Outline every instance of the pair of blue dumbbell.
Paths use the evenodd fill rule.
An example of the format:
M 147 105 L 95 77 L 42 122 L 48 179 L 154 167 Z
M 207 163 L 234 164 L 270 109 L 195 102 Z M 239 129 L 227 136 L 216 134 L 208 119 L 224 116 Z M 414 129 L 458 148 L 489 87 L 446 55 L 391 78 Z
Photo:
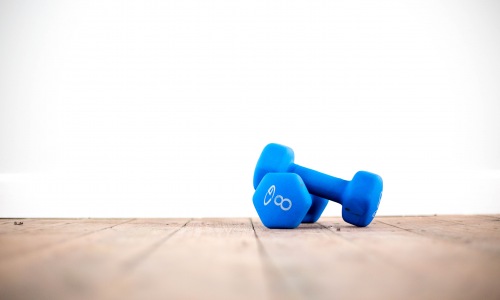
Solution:
M 253 198 L 253 203 L 262 222 L 267 228 L 296 228 L 302 223 L 313 223 L 317 221 L 328 204 L 329 199 L 342 205 L 342 216 L 345 222 L 361 227 L 368 226 L 376 215 L 382 195 L 383 185 L 382 178 L 375 174 L 364 171 L 357 172 L 351 181 L 340 179 L 294 164 L 294 153 L 291 148 L 281 145 L 272 143 L 267 145 L 261 154 L 256 166 L 253 181 L 255 192 Z

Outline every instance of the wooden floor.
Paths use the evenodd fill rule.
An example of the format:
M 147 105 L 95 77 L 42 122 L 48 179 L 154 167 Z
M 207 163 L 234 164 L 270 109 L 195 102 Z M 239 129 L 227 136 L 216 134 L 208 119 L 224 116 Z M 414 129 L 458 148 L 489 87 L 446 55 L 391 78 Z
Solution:
M 0 219 L 0 299 L 271 299 L 500 299 L 500 215 L 471 216 L 378 217 L 368 228 L 356 228 L 345 223 L 339 218 L 323 218 L 316 224 L 303 225 L 294 230 L 268 230 L 256 219 Z M 22 226 L 13 224 L 22 220 Z

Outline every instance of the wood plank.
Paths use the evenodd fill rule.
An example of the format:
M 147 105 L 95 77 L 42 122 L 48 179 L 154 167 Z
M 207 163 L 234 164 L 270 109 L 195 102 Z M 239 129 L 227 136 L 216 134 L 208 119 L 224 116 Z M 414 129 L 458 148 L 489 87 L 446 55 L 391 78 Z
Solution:
M 0 219 L 0 225 L 5 224 L 12 224 L 17 221 L 22 221 L 27 219 Z
M 431 299 L 500 299 L 500 287 L 497 282 L 500 277 L 500 255 L 490 252 L 481 251 L 471 247 L 467 244 L 457 243 L 432 236 L 418 234 L 401 228 L 386 224 L 388 218 L 392 222 L 401 224 L 415 224 L 414 220 L 429 219 L 428 224 L 435 227 L 437 223 L 449 224 L 436 218 L 426 217 L 397 217 L 391 218 L 384 217 L 376 219 L 370 226 L 364 228 L 358 228 L 345 223 L 339 218 L 323 218 L 320 223 L 335 234 L 354 244 L 365 251 L 377 257 L 386 264 L 398 268 L 406 275 L 395 281 L 399 285 L 408 280 L 405 284 L 413 285 L 411 297 Z M 381 276 L 386 276 L 382 272 Z M 407 277 L 411 275 L 413 279 Z
M 59 227 L 59 230 L 81 233 L 86 230 L 89 234 L 30 253 L 0 262 L 0 294 L 2 299 L 95 299 L 96 293 L 114 278 L 126 272 L 141 257 L 147 254 L 154 245 L 163 241 L 189 221 L 185 219 L 153 220 L 134 220 L 136 221 L 121 224 L 104 230 L 96 231 L 97 228 L 110 221 L 92 221 L 80 220 L 80 224 L 76 223 L 80 228 Z
M 2 222 L 0 225 L 0 235 L 4 234 L 13 233 L 17 233 L 42 229 L 47 227 L 51 227 L 63 225 L 71 221 L 68 219 L 13 219 L 11 220 Z M 23 225 L 14 225 L 14 222 L 23 222 Z
M 0 299 L 162 299 L 166 298 L 267 299 L 330 299 L 334 298 L 369 299 L 500 299 L 500 259 L 498 233 L 499 215 L 482 216 L 378 217 L 369 227 L 360 228 L 349 225 L 337 217 L 321 218 L 319 223 L 302 225 L 295 230 L 269 230 L 256 219 L 143 219 L 134 220 L 94 219 L 58 219 L 54 220 L 28 219 L 30 226 L 22 230 L 15 228 L 11 220 L 0 224 L 7 226 L 0 236 Z
M 264 299 L 268 298 L 264 273 L 256 239 L 249 219 L 197 219 L 192 221 L 136 264 L 135 268 L 129 272 L 123 274 L 123 277 L 108 286 L 102 297 L 110 299 L 244 299 Z
M 434 217 L 443 220 L 454 222 L 461 224 L 465 224 L 473 226 L 479 226 L 485 228 L 485 229 L 490 228 L 498 227 L 500 224 L 498 220 L 500 219 L 500 215 L 435 215 L 429 217 L 433 218 Z
M 37 251 L 41 249 L 79 237 L 110 228 L 122 223 L 131 221 L 132 219 L 125 220 L 123 219 L 37 219 L 33 220 L 26 220 L 23 225 L 3 224 L 0 228 L 4 228 L 3 232 L 0 236 L 0 262 L 14 258 L 16 256 L 24 255 L 33 251 Z M 16 228 L 24 226 L 26 227 L 19 229 Z
M 458 243 L 466 244 L 471 247 L 491 252 L 500 255 L 500 220 L 494 217 L 486 216 L 425 216 L 423 217 L 383 217 L 378 220 L 380 222 L 412 232 L 442 240 L 452 241 Z
M 255 230 L 267 256 L 282 278 L 287 291 L 286 298 L 292 295 L 301 299 L 405 299 L 416 299 L 424 295 L 414 283 L 418 279 L 415 274 L 402 269 L 392 264 L 388 264 L 373 253 L 328 230 L 320 224 L 302 224 L 299 228 L 292 230 L 273 230 L 265 228 L 259 220 L 254 220 Z

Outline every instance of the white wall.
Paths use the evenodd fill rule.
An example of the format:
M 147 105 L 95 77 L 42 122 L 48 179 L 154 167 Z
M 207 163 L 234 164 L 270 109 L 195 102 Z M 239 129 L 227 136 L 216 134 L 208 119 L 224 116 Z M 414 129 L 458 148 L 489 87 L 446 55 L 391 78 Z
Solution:
M 251 200 L 253 167 L 263 147 L 271 141 L 289 145 L 296 151 L 296 162 L 348 180 L 360 168 L 380 174 L 386 184 L 379 214 L 500 213 L 500 1 L 342 1 L 194 0 L 172 1 L 15 1 L 0 1 L 0 217 L 97 217 L 256 216 Z M 325 215 L 340 215 L 340 206 L 331 203 Z

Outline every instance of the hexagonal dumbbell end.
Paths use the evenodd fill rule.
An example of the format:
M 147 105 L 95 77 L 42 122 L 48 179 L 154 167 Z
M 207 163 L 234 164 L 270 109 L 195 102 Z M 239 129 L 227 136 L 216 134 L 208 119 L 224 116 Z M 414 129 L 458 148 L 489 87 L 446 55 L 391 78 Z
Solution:
M 342 216 L 345 222 L 361 227 L 364 227 L 369 225 L 377 213 L 382 195 L 383 187 L 383 182 L 381 177 L 372 173 L 364 171 L 358 171 L 349 183 L 343 193 L 342 198 Z
M 253 199 L 253 203 L 262 222 L 267 228 L 276 228 L 289 229 L 298 227 L 308 212 L 312 204 L 311 196 L 299 175 L 292 173 L 269 173 L 263 177 L 254 194 Z

